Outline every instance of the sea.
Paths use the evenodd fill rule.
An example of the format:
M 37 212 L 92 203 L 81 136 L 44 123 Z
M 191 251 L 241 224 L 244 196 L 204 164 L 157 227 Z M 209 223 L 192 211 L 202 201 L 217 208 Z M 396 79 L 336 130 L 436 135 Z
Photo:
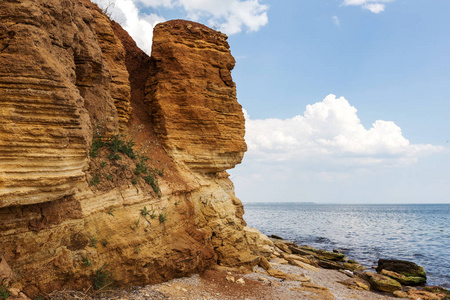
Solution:
M 450 289 L 450 204 L 372 205 L 359 205 L 296 203 L 244 203 L 245 213 L 244 218 L 248 226 L 258 229 L 266 235 L 274 234 L 301 245 L 307 245 L 320 249 L 329 250 L 338 249 L 349 258 L 357 261 L 369 269 L 377 265 L 378 259 L 395 259 L 411 261 L 424 267 L 427 274 L 427 285 L 438 285 Z

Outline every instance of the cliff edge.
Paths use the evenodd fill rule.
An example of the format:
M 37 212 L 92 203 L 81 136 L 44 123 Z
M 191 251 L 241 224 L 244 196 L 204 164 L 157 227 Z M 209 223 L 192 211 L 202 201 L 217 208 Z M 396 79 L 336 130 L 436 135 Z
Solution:
M 234 188 L 225 171 L 241 162 L 245 149 L 243 112 L 236 99 L 236 90 L 230 74 L 235 64 L 225 35 L 196 23 L 178 20 L 160 24 L 155 27 L 152 55 L 147 56 L 118 24 L 110 21 L 97 6 L 86 0 L 22 0 L 0 2 L 0 280 L 7 278 L 8 284 L 31 297 L 59 289 L 74 289 L 101 288 L 106 285 L 127 286 L 159 282 L 201 271 L 212 265 L 241 266 L 251 267 L 258 263 L 260 256 L 271 254 L 271 242 L 254 230 L 245 227 L 242 203 L 234 196 Z M 263 243 L 264 248 L 254 246 Z

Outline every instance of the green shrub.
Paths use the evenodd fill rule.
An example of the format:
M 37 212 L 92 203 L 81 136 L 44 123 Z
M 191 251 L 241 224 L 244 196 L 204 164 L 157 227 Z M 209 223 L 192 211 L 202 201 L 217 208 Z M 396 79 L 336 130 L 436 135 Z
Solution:
M 91 236 L 90 242 L 91 240 L 91 245 L 93 248 L 97 248 L 97 242 L 98 242 L 96 237 L 94 235 L 92 238 Z
M 160 215 L 159 213 L 159 222 L 162 223 L 166 222 L 167 220 L 167 216 L 161 213 Z
M 92 186 L 96 186 L 100 183 L 100 179 L 98 175 L 97 174 L 95 175 L 91 178 L 90 183 Z
M 93 286 L 95 290 L 99 290 L 105 287 L 111 283 L 112 281 L 110 277 L 111 277 L 111 273 L 103 270 L 105 266 L 104 264 L 100 269 L 97 270 L 93 279 Z
M 1 284 L 0 287 L 0 300 L 5 300 L 9 298 L 11 294 L 11 293 L 7 288 L 6 279 L 4 279 Z
M 82 263 L 83 265 L 88 267 L 92 265 L 92 263 L 91 259 L 90 259 L 83 257 L 82 259 Z

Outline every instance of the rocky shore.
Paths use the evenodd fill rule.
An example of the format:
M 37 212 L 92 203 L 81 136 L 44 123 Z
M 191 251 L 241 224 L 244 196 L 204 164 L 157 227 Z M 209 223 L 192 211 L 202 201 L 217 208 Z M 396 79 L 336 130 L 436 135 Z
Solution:
M 269 238 L 255 241 L 253 246 L 259 248 L 261 254 L 258 265 L 252 268 L 215 266 L 197 275 L 175 279 L 164 283 L 122 290 L 105 288 L 96 291 L 91 287 L 87 287 L 85 291 L 58 291 L 43 295 L 37 299 L 73 300 L 78 299 L 187 299 L 323 299 L 327 300 L 342 299 L 396 299 L 401 298 L 419 300 L 450 300 L 450 292 L 444 288 L 435 286 L 425 286 L 426 274 L 423 268 L 412 262 L 397 260 L 379 260 L 376 272 L 367 271 L 360 263 L 349 259 L 337 250 L 332 252 L 299 245 L 275 236 Z M 0 294 L 0 299 L 19 300 L 30 299 L 18 290 L 13 289 L 7 290 L 4 284 Z

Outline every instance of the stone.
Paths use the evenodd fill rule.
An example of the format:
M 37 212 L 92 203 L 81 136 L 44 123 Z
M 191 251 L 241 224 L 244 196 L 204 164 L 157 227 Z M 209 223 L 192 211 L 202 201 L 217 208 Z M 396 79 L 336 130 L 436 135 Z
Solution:
M 261 257 L 260 259 L 259 266 L 261 266 L 264 270 L 268 270 L 272 268 L 271 264 L 270 263 L 265 257 Z
M 240 279 L 236 280 L 236 283 L 241 285 L 245 285 L 245 280 L 242 278 L 238 278 Z
M 302 256 L 297 255 L 293 254 L 281 253 L 281 257 L 289 261 L 292 260 L 296 260 L 309 264 L 311 264 L 311 260 L 308 259 Z
M 326 269 L 332 269 L 339 270 L 344 269 L 344 266 L 336 262 L 328 260 L 319 260 L 318 263 L 319 266 Z
M 446 300 L 449 298 L 447 294 L 441 293 L 435 293 L 424 290 L 412 289 L 410 289 L 406 291 L 407 297 L 408 299 L 417 300 Z
M 274 258 L 270 260 L 270 263 L 273 264 L 286 264 L 290 263 L 286 260 L 282 258 Z
M 383 270 L 392 271 L 403 275 L 409 277 L 423 277 L 426 281 L 426 274 L 424 268 L 412 262 L 401 260 L 390 260 L 380 259 L 377 266 L 376 270 L 379 274 Z
M 226 278 L 227 281 L 235 283 L 233 282 L 235 282 L 235 278 L 233 276 L 227 275 Z
M 394 279 L 399 282 L 403 285 L 414 286 L 425 284 L 426 280 L 425 278 L 421 277 L 406 276 L 392 271 L 390 271 L 383 269 L 380 274 L 387 276 Z
M 319 268 L 317 268 L 309 264 L 305 263 L 304 262 L 293 259 L 288 262 L 292 265 L 297 266 L 301 268 L 313 271 L 319 271 Z
M 365 270 L 365 267 L 358 263 L 346 262 L 344 264 L 343 262 L 343 267 L 348 270 L 352 271 L 359 270 Z
M 286 280 L 287 276 L 288 275 L 280 270 L 276 269 L 271 268 L 273 269 L 271 269 L 267 270 L 267 272 L 270 276 L 281 279 Z
M 268 237 L 279 240 L 285 240 L 283 238 L 277 235 L 272 234 Z
M 250 250 L 251 250 L 253 255 L 256 255 L 266 257 L 270 257 L 274 251 L 274 245 L 272 241 L 268 237 L 264 235 L 256 229 L 246 226 L 244 229 L 246 240 Z
M 350 289 L 359 290 L 364 290 L 369 291 L 371 286 L 369 282 L 360 278 L 349 278 L 343 281 L 337 281 L 340 283 L 346 286 Z
M 408 293 L 400 290 L 396 291 L 394 291 L 393 294 L 395 297 L 400 298 L 408 298 Z
M 265 284 L 270 284 L 270 280 L 264 277 L 258 277 L 258 281 L 260 281 L 264 283 Z
M 277 248 L 283 252 L 287 253 L 292 254 L 292 252 L 289 247 L 290 246 L 288 246 L 284 243 L 283 242 L 279 242 L 275 241 L 274 243 Z
M 372 287 L 376 290 L 384 292 L 393 292 L 398 290 L 402 290 L 402 288 L 401 284 L 397 281 L 389 277 L 379 274 L 371 272 L 366 272 L 366 275 L 369 277 L 369 281 Z
M 311 282 L 311 279 L 303 274 L 304 275 L 296 274 L 286 274 L 286 280 L 294 281 L 305 282 Z
M 305 295 L 307 299 L 308 298 L 313 297 L 313 299 L 330 300 L 334 300 L 335 298 L 334 296 L 328 288 L 324 287 L 318 285 L 313 283 L 309 283 L 305 282 L 304 284 L 303 282 L 301 287 L 295 287 L 291 288 L 292 291 L 296 291 L 301 293 Z
M 10 282 L 10 278 L 11 280 L 13 274 L 11 269 L 6 260 L 4 256 L 0 256 L 0 283 L 4 283 L 8 284 Z

